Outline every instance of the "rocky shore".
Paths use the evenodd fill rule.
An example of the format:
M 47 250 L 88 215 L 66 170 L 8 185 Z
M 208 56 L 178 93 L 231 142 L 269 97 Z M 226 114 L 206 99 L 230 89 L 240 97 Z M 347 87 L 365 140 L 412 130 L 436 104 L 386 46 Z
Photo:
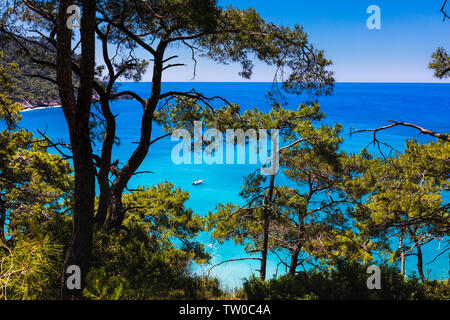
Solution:
M 23 111 L 26 111 L 39 108 L 47 108 L 56 107 L 60 106 L 60 101 L 56 100 L 40 101 L 28 101 L 26 100 L 20 99 L 16 102 L 19 103 L 23 106 Z
M 18 99 L 16 102 L 21 104 L 23 107 L 23 111 L 26 111 L 41 108 L 46 108 L 59 107 L 61 104 L 59 100 L 58 99 L 42 100 L 30 101 L 23 99 Z M 134 98 L 130 95 L 124 95 L 114 99 L 117 100 L 130 100 Z M 100 98 L 96 95 L 93 96 L 94 101 L 98 101 L 99 99 Z

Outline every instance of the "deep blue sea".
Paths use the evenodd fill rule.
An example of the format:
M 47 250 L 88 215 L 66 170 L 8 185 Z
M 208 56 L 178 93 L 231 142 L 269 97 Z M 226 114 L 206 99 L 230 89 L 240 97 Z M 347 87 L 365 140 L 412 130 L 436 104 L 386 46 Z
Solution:
M 370 132 L 349 136 L 351 126 L 357 129 L 375 128 L 387 124 L 388 120 L 411 122 L 434 131 L 445 132 L 450 131 L 450 84 L 337 83 L 333 95 L 319 98 L 321 108 L 326 114 L 326 124 L 342 123 L 343 129 L 342 135 L 345 139 L 342 148 L 348 152 L 358 152 L 369 144 L 372 137 Z M 172 147 L 177 143 L 167 138 L 154 144 L 139 171 L 152 171 L 154 174 L 142 174 L 132 179 L 131 188 L 140 185 L 150 186 L 166 180 L 185 190 L 190 192 L 190 198 L 186 205 L 198 213 L 204 215 L 213 210 L 218 203 L 243 203 L 238 195 L 242 182 L 243 176 L 257 169 L 259 165 L 174 165 L 171 160 Z M 224 97 L 230 102 L 240 104 L 242 109 L 257 107 L 264 111 L 271 109 L 265 95 L 271 87 L 272 83 L 196 83 L 163 83 L 163 91 L 175 90 L 177 91 L 194 89 L 206 95 Z M 117 133 L 120 138 L 120 144 L 114 151 L 113 157 L 120 160 L 122 164 L 131 154 L 138 141 L 141 109 L 139 103 L 129 100 L 113 102 L 113 113 L 117 114 Z M 69 141 L 65 120 L 61 108 L 51 108 L 24 112 L 21 126 L 35 132 L 39 129 L 47 132 L 48 137 Z M 228 263 L 215 268 L 211 274 L 220 278 L 226 288 L 230 289 L 239 285 L 242 279 L 257 271 L 257 261 L 248 260 Z M 222 245 L 212 242 L 208 234 L 202 234 L 200 238 L 207 246 L 213 257 L 212 264 L 228 259 L 247 257 L 241 247 L 229 241 Z M 405 139 L 415 137 L 423 143 L 430 139 L 411 128 L 398 127 L 379 133 L 378 137 L 399 150 L 403 150 Z M 448 254 L 444 254 L 432 264 L 424 265 L 425 271 L 430 270 L 430 278 L 444 279 L 448 277 Z M 151 83 L 122 83 L 122 89 L 132 90 L 146 98 L 150 95 Z M 438 243 L 431 243 L 424 248 L 426 263 L 432 260 L 438 249 Z M 288 108 L 297 108 L 299 104 L 305 101 L 306 97 L 285 95 Z M 267 278 L 273 277 L 278 261 L 276 257 L 271 256 L 269 260 Z M 416 258 L 412 257 L 407 260 L 407 271 L 415 270 Z M 204 184 L 192 186 L 192 180 L 205 179 Z M 196 272 L 202 273 L 209 268 L 193 266 Z M 161 130 L 156 126 L 152 138 L 159 137 Z M 371 152 L 377 153 L 377 149 L 369 148 Z M 282 183 L 284 179 L 279 179 L 277 183 Z

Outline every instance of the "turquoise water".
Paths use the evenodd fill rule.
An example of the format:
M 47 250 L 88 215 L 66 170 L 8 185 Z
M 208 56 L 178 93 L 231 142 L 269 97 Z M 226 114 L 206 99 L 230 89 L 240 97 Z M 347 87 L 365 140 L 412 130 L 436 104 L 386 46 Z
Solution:
M 450 84 L 376 84 L 338 83 L 332 96 L 319 98 L 322 109 L 327 115 L 325 122 L 331 124 L 338 122 L 343 125 L 344 149 L 348 152 L 357 152 L 371 142 L 371 133 L 363 133 L 349 137 L 350 127 L 358 129 L 375 128 L 385 124 L 387 120 L 411 122 L 436 131 L 449 131 L 450 115 Z M 139 171 L 152 171 L 154 174 L 144 174 L 134 177 L 130 187 L 141 185 L 152 185 L 166 180 L 191 193 L 187 206 L 203 216 L 213 209 L 220 202 L 243 203 L 238 194 L 241 186 L 243 176 L 257 169 L 259 165 L 174 165 L 171 160 L 171 150 L 176 143 L 167 138 L 154 144 Z M 206 95 L 214 96 L 221 95 L 231 102 L 240 104 L 243 109 L 257 107 L 266 111 L 270 109 L 265 97 L 266 91 L 271 88 L 271 83 L 163 83 L 163 91 L 174 90 L 180 91 L 194 89 Z M 117 131 L 121 144 L 114 150 L 113 159 L 118 159 L 123 163 L 131 154 L 136 146 L 133 142 L 138 141 L 141 109 L 139 104 L 133 101 L 123 100 L 114 103 L 112 109 L 117 116 Z M 48 137 L 69 141 L 68 134 L 63 114 L 60 108 L 24 111 L 21 126 L 35 132 L 39 129 L 47 132 Z M 212 275 L 218 276 L 228 288 L 236 287 L 258 267 L 257 262 L 249 260 L 224 264 L 214 269 Z M 230 242 L 220 245 L 212 242 L 208 234 L 202 234 L 201 238 L 213 256 L 212 264 L 228 259 L 246 257 L 241 247 Z M 404 147 L 404 139 L 415 137 L 422 142 L 430 140 L 411 128 L 399 127 L 379 133 L 379 138 L 401 151 Z M 448 278 L 448 255 L 444 254 L 432 264 L 425 266 L 425 270 L 432 268 L 430 278 Z M 150 83 L 122 83 L 123 88 L 134 91 L 146 99 L 150 92 Z M 425 264 L 434 257 L 438 244 L 432 243 L 424 247 Z M 285 96 L 289 108 L 296 108 L 307 97 Z M 278 259 L 270 256 L 267 277 L 270 278 L 275 272 Z M 415 268 L 415 258 L 410 258 L 407 262 L 407 269 L 411 271 Z M 192 180 L 205 179 L 202 185 L 192 186 Z M 161 135 L 161 130 L 156 126 L 152 139 Z M 208 268 L 194 268 L 197 272 L 202 273 Z M 282 177 L 277 183 L 287 182 Z M 369 151 L 377 152 L 369 147 Z

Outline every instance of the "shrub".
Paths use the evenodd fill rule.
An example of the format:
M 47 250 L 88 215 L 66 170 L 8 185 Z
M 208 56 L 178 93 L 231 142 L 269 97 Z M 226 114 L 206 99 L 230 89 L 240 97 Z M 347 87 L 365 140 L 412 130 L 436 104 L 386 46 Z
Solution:
M 356 263 L 339 262 L 332 270 L 300 272 L 294 276 L 283 276 L 263 282 L 253 276 L 244 283 L 243 290 L 248 299 L 264 299 L 277 300 L 281 299 L 294 300 L 314 299 L 329 300 L 389 300 L 449 299 L 450 290 L 444 282 L 434 281 L 420 283 L 416 277 L 406 278 L 394 267 L 381 264 L 381 289 L 368 290 L 366 283 L 369 276 L 366 272 L 367 266 Z
M 51 240 L 49 236 L 41 238 L 25 238 L 17 239 L 12 248 L 0 247 L 0 299 L 17 299 L 21 300 L 38 299 L 56 299 L 59 286 L 60 273 L 62 269 L 62 247 Z
M 189 268 L 191 261 L 187 256 L 172 248 L 161 247 L 142 229 L 138 226 L 134 226 L 130 231 L 117 233 L 108 233 L 101 231 L 96 232 L 94 247 L 94 257 L 95 263 L 87 275 L 87 285 L 83 295 L 89 299 L 100 299 L 105 300 L 126 299 L 130 300 L 139 299 L 205 299 L 220 295 L 219 285 L 217 279 L 209 279 L 193 275 Z

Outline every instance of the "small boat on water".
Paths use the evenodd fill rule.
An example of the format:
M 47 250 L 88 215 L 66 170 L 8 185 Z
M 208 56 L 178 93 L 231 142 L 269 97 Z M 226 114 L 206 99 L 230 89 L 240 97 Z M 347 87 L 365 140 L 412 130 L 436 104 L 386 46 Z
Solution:
M 198 185 L 204 182 L 204 180 L 196 180 L 198 181 L 194 181 L 193 180 L 192 185 Z

